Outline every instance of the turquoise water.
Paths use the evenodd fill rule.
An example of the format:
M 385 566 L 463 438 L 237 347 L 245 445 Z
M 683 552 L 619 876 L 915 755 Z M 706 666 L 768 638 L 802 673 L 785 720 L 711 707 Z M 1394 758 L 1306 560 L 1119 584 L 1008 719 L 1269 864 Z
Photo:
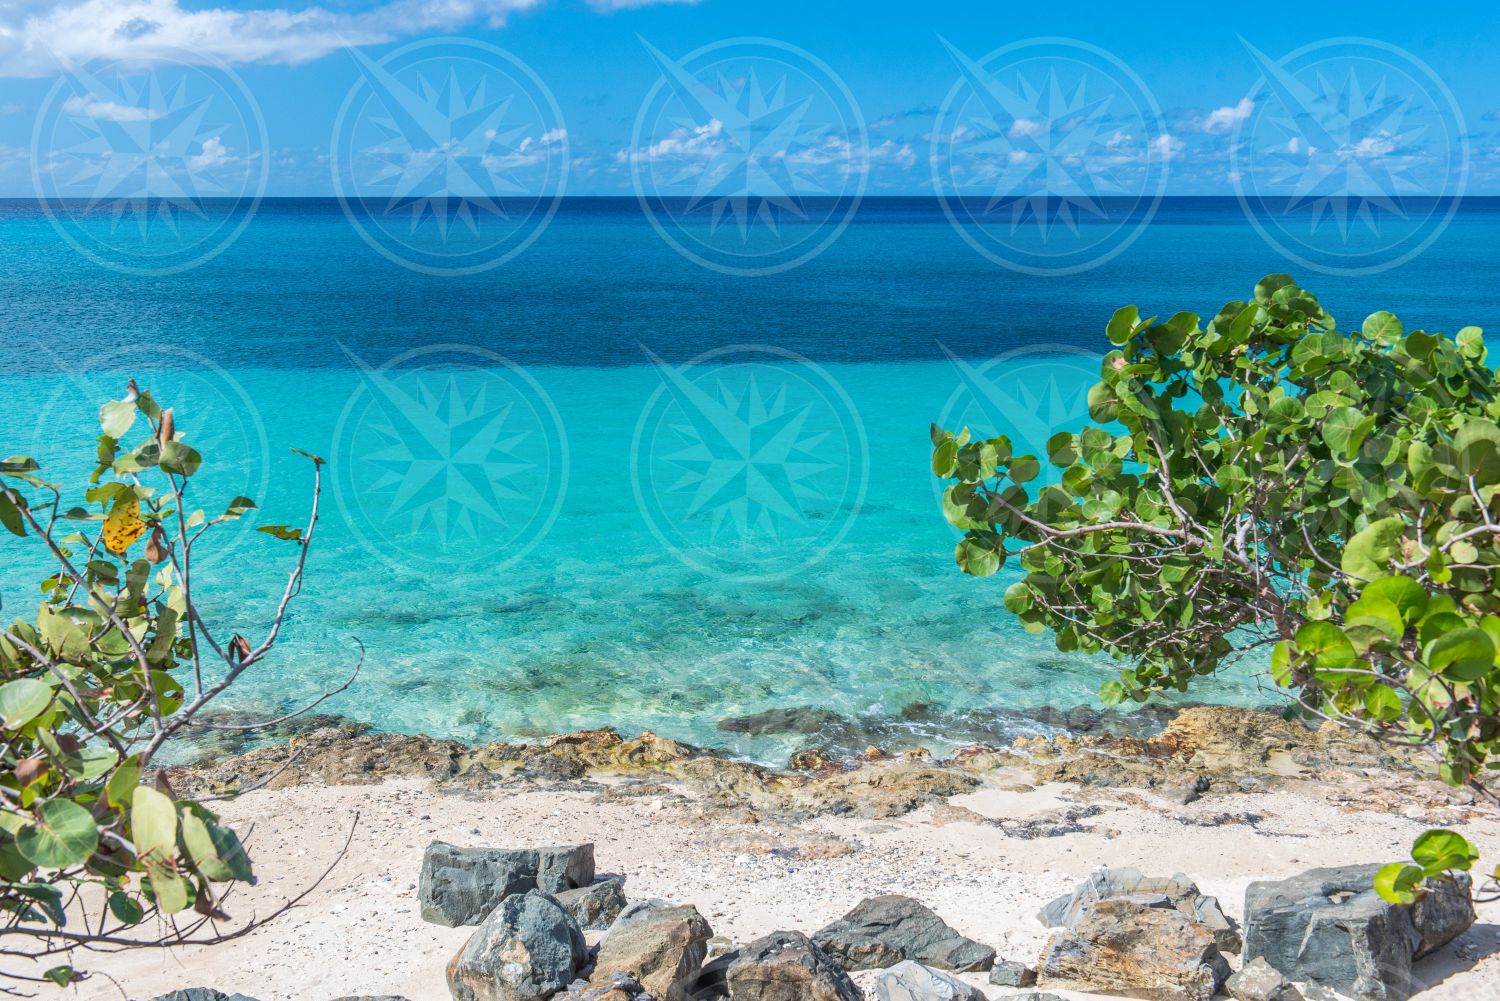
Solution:
M 1147 312 L 1212 311 L 1281 265 L 1230 203 L 1168 205 L 1129 251 L 1091 273 L 1056 279 L 1016 276 L 975 257 L 932 205 L 910 201 L 866 208 L 834 247 L 805 267 L 766 279 L 736 279 L 694 266 L 664 246 L 631 203 L 567 203 L 537 245 L 501 270 L 459 279 L 416 275 L 372 253 L 329 203 L 268 203 L 230 250 L 197 269 L 162 278 L 118 274 L 78 256 L 32 205 L 1 207 L 0 452 L 33 454 L 54 472 L 88 468 L 97 403 L 120 395 L 128 375 L 177 408 L 180 432 L 210 460 L 193 487 L 210 513 L 236 493 L 261 502 L 257 516 L 227 530 L 199 569 L 213 615 L 252 637 L 277 597 L 294 550 L 251 529 L 303 518 L 309 475 L 292 445 L 330 459 L 308 577 L 277 656 L 235 688 L 222 704 L 250 712 L 283 712 L 344 679 L 362 642 L 367 658 L 357 686 L 322 707 L 385 729 L 475 739 L 521 738 L 600 724 L 660 733 L 772 761 L 817 736 L 726 732 L 721 720 L 780 707 L 817 706 L 863 721 L 888 744 L 1006 737 L 1034 726 L 1015 710 L 1091 704 L 1109 665 L 1055 651 L 1046 637 L 1027 635 L 999 606 L 1004 580 L 977 582 L 957 572 L 928 467 L 930 421 L 1008 432 L 1037 449 L 1054 430 L 1080 423 L 1110 310 L 1131 301 Z M 1421 257 L 1386 275 L 1305 280 L 1346 320 L 1388 306 L 1417 326 L 1485 325 L 1498 312 L 1500 212 L 1477 202 Z M 9 541 L 0 578 L 6 612 L 29 609 L 46 565 L 37 550 Z M 1198 688 L 1195 699 L 1258 704 L 1269 697 L 1254 664 Z

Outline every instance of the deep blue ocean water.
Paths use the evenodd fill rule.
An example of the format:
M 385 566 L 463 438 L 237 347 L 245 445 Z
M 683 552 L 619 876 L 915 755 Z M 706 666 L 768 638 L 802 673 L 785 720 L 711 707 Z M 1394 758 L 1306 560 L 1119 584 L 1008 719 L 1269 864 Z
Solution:
M 227 530 L 199 570 L 214 612 L 252 637 L 280 588 L 292 549 L 250 529 L 302 518 L 309 476 L 292 445 L 330 459 L 308 579 L 279 654 L 223 701 L 243 711 L 279 712 L 343 679 L 359 639 L 368 653 L 359 683 L 324 708 L 392 730 L 495 740 L 609 723 L 777 760 L 809 737 L 726 732 L 720 720 L 777 707 L 814 705 L 908 731 L 890 743 L 1008 736 L 1020 724 L 1002 711 L 1088 704 L 1110 665 L 1053 651 L 1049 639 L 1025 634 L 1000 606 L 1003 579 L 977 582 L 957 572 L 928 467 L 930 421 L 1008 432 L 1031 447 L 1086 418 L 1081 398 L 1096 373 L 1104 323 L 1117 305 L 1137 303 L 1144 314 L 1192 310 L 1207 318 L 1266 273 L 1291 270 L 1349 327 L 1377 308 L 1429 329 L 1500 325 L 1500 201 L 1469 200 L 1425 251 L 1381 273 L 1347 276 L 1305 272 L 1264 241 L 1233 199 L 1168 199 L 1129 248 L 1097 267 L 1061 277 L 1014 273 L 974 253 L 931 199 L 866 199 L 838 240 L 804 266 L 749 279 L 704 268 L 669 248 L 633 200 L 566 200 L 536 243 L 498 269 L 461 277 L 425 275 L 396 265 L 362 241 L 336 201 L 267 200 L 223 253 L 178 274 L 141 276 L 104 267 L 77 251 L 35 203 L 0 201 L 0 454 L 30 453 L 59 474 L 88 468 L 98 403 L 121 395 L 129 375 L 176 408 L 181 433 L 210 460 L 193 488 L 210 513 L 238 493 L 261 503 L 256 517 Z M 38 550 L 9 540 L 0 570 L 5 615 L 29 611 L 46 564 Z M 1204 684 L 1195 699 L 1258 704 L 1269 697 L 1253 663 Z M 206 221 L 182 218 L 138 230 L 139 239 L 174 241 Z M 100 218 L 105 239 L 141 223 Z

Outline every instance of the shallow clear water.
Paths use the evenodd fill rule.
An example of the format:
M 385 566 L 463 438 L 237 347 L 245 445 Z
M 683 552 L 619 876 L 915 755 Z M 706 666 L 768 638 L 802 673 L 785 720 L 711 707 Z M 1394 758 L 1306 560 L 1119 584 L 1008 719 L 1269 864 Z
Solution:
M 210 461 L 194 487 L 210 513 L 236 493 L 259 501 L 257 516 L 227 530 L 200 569 L 215 614 L 252 636 L 276 598 L 294 549 L 251 530 L 255 524 L 300 522 L 310 477 L 291 445 L 330 459 L 309 576 L 278 655 L 226 696 L 225 706 L 266 713 L 295 706 L 345 677 L 362 642 L 368 656 L 357 686 L 324 708 L 389 729 L 488 740 L 602 725 L 657 732 L 770 760 L 820 735 L 727 733 L 719 721 L 776 707 L 816 706 L 910 732 L 893 743 L 1005 736 L 1027 726 L 1003 710 L 1090 704 L 1110 665 L 1054 651 L 1048 637 L 1027 635 L 999 604 L 1006 579 L 975 582 L 956 571 L 929 470 L 929 421 L 1009 432 L 1030 448 L 1086 418 L 1081 396 L 1096 374 L 1104 320 L 1117 304 L 1209 314 L 1282 264 L 1229 204 L 1169 205 L 1128 252 L 1090 273 L 1051 279 L 1012 275 L 974 256 L 931 205 L 904 202 L 864 210 L 836 245 L 807 266 L 772 278 L 741 280 L 695 267 L 664 246 L 630 203 L 568 203 L 533 249 L 494 273 L 446 280 L 407 272 L 369 251 L 332 204 L 268 203 L 231 249 L 199 269 L 168 277 L 133 277 L 100 268 L 74 253 L 33 206 L 1 206 L 0 452 L 33 454 L 54 472 L 88 468 L 98 402 L 121 395 L 127 374 L 176 407 L 181 431 Z M 1484 203 L 1464 210 L 1429 252 L 1383 277 L 1306 279 L 1346 321 L 1387 306 L 1417 325 L 1449 330 L 1496 315 L 1500 213 Z M 28 610 L 45 565 L 38 551 L 11 540 L 0 573 L 5 613 Z M 1259 704 L 1269 697 L 1253 663 L 1195 689 L 1198 700 Z

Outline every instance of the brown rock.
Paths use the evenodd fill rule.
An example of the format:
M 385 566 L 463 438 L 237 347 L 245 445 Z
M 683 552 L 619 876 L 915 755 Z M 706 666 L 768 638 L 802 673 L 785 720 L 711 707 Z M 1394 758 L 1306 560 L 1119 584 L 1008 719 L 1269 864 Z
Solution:
M 598 983 L 600 979 L 614 973 L 623 973 L 635 977 L 657 1001 L 687 1001 L 705 956 L 713 929 L 692 905 L 637 906 L 625 910 L 610 929 L 600 946 L 591 983 Z
M 1046 942 L 1038 969 L 1038 983 L 1041 987 L 1124 994 L 1154 1001 L 1210 1001 L 1230 972 L 1216 945 L 1212 931 L 1176 909 L 1146 906 L 1130 900 L 1106 899 L 1094 904 L 1073 928 L 1055 931 Z

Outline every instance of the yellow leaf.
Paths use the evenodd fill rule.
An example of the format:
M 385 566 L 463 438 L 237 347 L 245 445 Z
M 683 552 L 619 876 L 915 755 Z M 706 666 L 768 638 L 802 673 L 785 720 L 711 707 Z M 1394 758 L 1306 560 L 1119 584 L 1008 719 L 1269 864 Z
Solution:
M 103 524 L 103 535 L 106 547 L 109 551 L 121 556 L 146 533 L 147 527 L 140 517 L 140 507 L 139 500 L 133 499 L 126 503 L 116 502 L 112 507 Z

